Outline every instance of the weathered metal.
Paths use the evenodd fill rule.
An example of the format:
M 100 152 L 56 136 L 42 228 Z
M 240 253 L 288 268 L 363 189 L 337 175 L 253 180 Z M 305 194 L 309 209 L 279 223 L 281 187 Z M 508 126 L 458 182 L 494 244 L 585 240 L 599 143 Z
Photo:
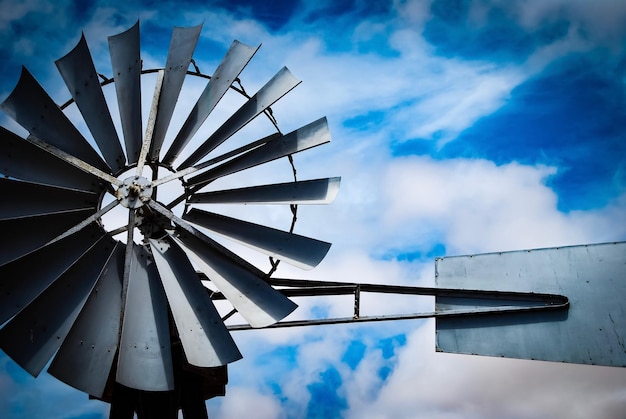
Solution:
M 116 381 L 124 386 L 145 391 L 166 391 L 173 390 L 175 385 L 171 351 L 170 332 L 167 304 L 167 298 L 153 260 L 146 247 L 140 246 L 134 246 L 131 253 L 128 287 L 125 303 L 121 337 L 119 347 L 119 357 L 117 367 Z
M 178 166 L 177 171 L 186 168 L 196 163 L 234 134 L 240 129 L 294 88 L 300 83 L 285 66 L 252 97 L 243 105 L 205 141 L 182 163 Z
M 22 310 L 0 330 L 0 346 L 5 353 L 32 375 L 36 377 L 41 371 L 58 349 L 64 340 L 96 282 L 103 272 L 104 267 L 114 251 L 115 244 L 110 238 L 104 237 L 74 264 Z
M 187 202 L 194 203 L 235 203 L 258 204 L 330 204 L 335 198 L 339 189 L 340 178 L 330 178 L 275 184 L 200 193 L 196 193 L 189 198 Z
M 86 393 L 96 397 L 103 396 L 118 348 L 121 304 L 121 277 L 124 259 L 124 246 L 118 243 L 102 274 L 64 341 L 49 367 L 48 372 L 60 380 Z
M 182 217 L 186 221 L 196 224 L 273 257 L 276 257 L 302 269 L 310 269 L 318 265 L 326 255 L 331 245 L 330 243 L 291 233 L 265 226 L 201 210 L 194 208 Z
M 256 268 L 247 266 L 241 262 L 229 251 L 199 232 L 192 234 L 183 231 L 174 237 L 202 272 L 211 278 L 211 282 L 215 285 L 247 322 L 255 328 L 268 326 L 284 318 L 296 309 L 297 305 L 278 291 L 273 288 L 262 278 L 263 274 Z
M 626 367 L 626 242 L 612 243 L 440 258 L 436 260 L 437 285 L 470 289 L 492 289 L 532 293 L 539 292 L 566 295 L 570 302 L 570 310 L 509 315 L 436 319 L 437 351 L 586 364 Z M 471 309 L 482 305 L 483 301 L 477 296 L 460 301 L 437 297 L 437 313 L 457 309 Z
M 174 110 L 177 101 L 196 45 L 202 28 L 202 24 L 194 27 L 174 27 L 164 71 L 163 83 L 159 97 L 154 129 L 150 150 L 150 161 L 154 162 L 159 161 L 159 156 Z
M 126 150 L 126 156 L 129 164 L 137 162 L 142 144 L 141 86 L 141 76 L 142 62 L 140 56 L 140 45 L 139 20 L 135 25 L 126 31 L 117 35 L 108 38 L 110 54 L 121 123 Z
M 23 127 L 29 131 L 31 135 L 52 146 L 102 171 L 109 173 L 110 169 L 108 165 L 90 145 L 78 130 L 45 91 L 27 69 L 23 67 L 18 83 L 7 99 L 0 104 L 0 108 Z
M 83 34 L 75 48 L 62 58 L 56 61 L 56 65 L 70 92 L 105 160 L 115 173 L 124 168 L 126 160 L 107 104 L 105 100 L 96 70 L 84 35 Z
M 172 165 L 182 150 L 188 143 L 247 64 L 258 49 L 260 45 L 254 48 L 235 40 L 230 47 L 222 61 L 219 65 L 197 101 L 179 132 L 162 160 L 165 165 Z
M 287 134 L 273 138 L 256 148 L 254 148 L 234 158 L 189 179 L 186 184 L 193 186 L 198 185 L 204 185 L 218 178 L 242 171 L 247 169 L 321 145 L 331 141 L 331 136 L 328 126 L 327 119 L 323 117 L 298 129 Z

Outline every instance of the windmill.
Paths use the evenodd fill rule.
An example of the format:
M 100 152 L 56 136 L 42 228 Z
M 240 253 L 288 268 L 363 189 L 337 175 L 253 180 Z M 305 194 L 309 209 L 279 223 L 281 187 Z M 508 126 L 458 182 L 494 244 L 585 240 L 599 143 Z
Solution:
M 330 243 L 292 233 L 298 204 L 331 203 L 338 190 L 340 178 L 297 180 L 293 169 L 293 182 L 265 184 L 248 179 L 248 184 L 229 188 L 211 187 L 216 180 L 286 157 L 294 167 L 291 155 L 331 141 L 325 117 L 286 134 L 280 131 L 269 107 L 300 83 L 285 66 L 252 96 L 248 96 L 237 78 L 259 48 L 234 41 L 212 75 L 201 74 L 192 58 L 202 27 L 174 28 L 164 69 L 142 69 L 139 21 L 131 29 L 108 38 L 113 76 L 108 78 L 97 73 L 85 37 L 56 64 L 73 99 L 59 107 L 25 67 L 16 86 L 0 108 L 30 133 L 25 139 L 1 127 L 0 180 L 0 222 L 5 233 L 0 253 L 0 348 L 33 376 L 37 376 L 52 358 L 48 373 L 93 397 L 112 403 L 111 417 L 131 417 L 136 410 L 141 417 L 175 417 L 180 408 L 187 417 L 206 417 L 205 398 L 225 394 L 226 365 L 242 357 L 223 320 L 236 312 L 253 328 L 268 326 L 288 316 L 298 305 L 272 287 L 270 277 L 280 260 L 307 270 L 317 265 L 329 251 Z M 287 204 L 294 215 L 290 231 L 285 231 L 198 208 L 213 204 Z M 188 75 L 207 80 L 204 88 L 181 128 L 169 138 L 168 131 L 182 87 Z M 197 145 L 196 133 L 229 90 L 244 95 L 244 103 Z M 258 116 L 267 117 L 276 132 L 224 152 L 220 146 Z M 267 274 L 221 243 L 217 236 L 242 244 L 270 257 L 273 266 Z M 156 72 L 153 100 L 146 126 L 142 123 L 142 76 Z M 93 139 L 94 148 L 62 110 L 75 103 Z M 120 136 L 102 86 L 115 84 L 115 107 L 119 108 Z M 103 217 L 122 208 L 124 223 L 115 229 L 104 225 Z M 225 298 L 234 309 L 222 318 L 212 301 L 211 294 Z M 179 197 L 161 191 L 172 183 L 181 185 Z M 202 286 L 209 279 L 213 289 Z
M 283 135 L 269 108 L 300 82 L 284 67 L 251 97 L 246 93 L 237 77 L 258 49 L 235 41 L 211 76 L 201 73 L 192 58 L 202 27 L 174 28 L 164 69 L 142 69 L 138 23 L 125 32 L 108 38 L 113 74 L 109 79 L 96 72 L 85 37 L 56 64 L 73 98 L 59 108 L 25 68 L 14 90 L 0 107 L 31 134 L 24 138 L 0 128 L 0 221 L 5 233 L 0 252 L 0 348 L 36 377 L 50 361 L 49 373 L 93 397 L 112 403 L 110 417 L 174 417 L 181 408 L 185 417 L 207 417 L 205 399 L 225 393 L 226 365 L 242 357 L 228 332 L 233 330 L 427 318 L 436 317 L 438 351 L 626 367 L 624 298 L 626 294 L 626 242 L 441 258 L 436 260 L 436 288 L 272 278 L 279 260 L 309 270 L 323 259 L 331 244 L 292 233 L 298 204 L 329 204 L 337 194 L 340 178 L 297 180 L 291 155 L 331 141 L 325 117 Z M 285 204 L 293 211 L 289 232 L 204 210 L 204 204 Z M 366 293 L 435 296 L 435 311 L 406 314 L 363 316 L 361 296 Z M 354 296 L 354 311 L 351 317 L 283 321 L 297 306 L 291 299 L 322 295 Z M 285 157 L 293 167 L 293 182 L 221 187 L 217 181 Z M 169 128 L 186 76 L 208 80 L 181 128 L 172 133 Z M 203 124 L 229 90 L 244 96 L 244 103 L 211 133 L 197 141 Z M 242 128 L 261 115 L 267 119 L 276 132 L 234 148 L 221 151 Z M 220 242 L 222 237 L 269 256 L 272 268 L 266 273 Z M 146 127 L 142 122 L 142 94 L 147 74 L 157 77 Z M 94 149 L 62 110 L 75 103 L 92 137 Z M 109 229 L 101 220 L 120 208 L 125 218 L 121 226 Z M 213 304 L 225 299 L 233 309 L 221 316 Z M 115 85 L 115 100 L 106 100 L 102 86 Z M 163 192 L 171 184 L 181 185 L 178 197 Z M 223 324 L 237 312 L 245 324 Z M 109 109 L 112 103 L 119 109 L 119 121 Z

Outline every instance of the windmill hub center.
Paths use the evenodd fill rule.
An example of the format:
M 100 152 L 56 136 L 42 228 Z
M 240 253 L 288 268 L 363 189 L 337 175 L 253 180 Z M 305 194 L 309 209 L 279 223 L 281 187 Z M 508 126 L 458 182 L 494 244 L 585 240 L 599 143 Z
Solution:
M 134 209 L 141 207 L 151 199 L 152 191 L 153 189 L 149 180 L 141 176 L 132 176 L 125 179 L 122 184 L 116 192 L 116 197 L 124 207 Z

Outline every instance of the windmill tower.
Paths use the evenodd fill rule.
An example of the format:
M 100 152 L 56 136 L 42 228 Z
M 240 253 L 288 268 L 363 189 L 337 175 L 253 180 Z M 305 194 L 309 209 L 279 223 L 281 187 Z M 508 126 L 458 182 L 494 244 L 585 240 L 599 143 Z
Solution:
M 139 22 L 128 30 L 109 39 L 113 77 L 101 76 L 96 70 L 84 35 L 73 50 L 55 62 L 73 99 L 59 107 L 25 67 L 14 90 L 0 108 L 30 133 L 25 139 L 1 127 L 0 190 L 3 195 L 0 222 L 11 243 L 4 243 L 0 252 L 0 324 L 0 348 L 34 377 L 52 360 L 48 371 L 60 380 L 94 397 L 112 403 L 111 417 L 131 417 L 135 411 L 142 417 L 175 417 L 180 408 L 187 417 L 206 417 L 205 399 L 224 393 L 227 380 L 226 365 L 242 357 L 210 295 L 224 297 L 251 327 L 266 327 L 286 317 L 298 306 L 272 286 L 270 277 L 279 260 L 307 270 L 319 264 L 331 244 L 292 233 L 298 204 L 331 203 L 339 187 L 339 177 L 298 181 L 293 167 L 293 182 L 267 184 L 247 178 L 247 184 L 232 188 L 212 187 L 217 180 L 281 158 L 290 158 L 294 154 L 331 141 L 325 117 L 289 133 L 281 133 L 269 107 L 300 83 L 285 67 L 250 97 L 237 78 L 259 48 L 234 41 L 211 76 L 189 69 L 202 26 L 174 29 L 164 69 L 142 69 Z M 294 216 L 290 232 L 207 211 L 212 204 L 280 204 L 289 206 Z M 168 130 L 184 81 L 191 76 L 206 80 L 204 88 L 181 128 L 168 138 Z M 245 97 L 242 105 L 205 138 L 193 138 L 228 91 L 236 91 Z M 257 117 L 267 118 L 276 132 L 226 151 L 220 146 Z M 272 268 L 267 274 L 220 243 L 217 236 L 245 245 L 270 257 Z M 142 122 L 143 75 L 157 73 L 147 125 Z M 94 149 L 62 110 L 75 103 L 94 141 Z M 103 85 L 115 83 L 114 107 L 119 108 L 119 121 L 103 91 Z M 114 211 L 124 215 L 120 227 L 110 228 L 101 220 Z M 162 190 L 177 182 L 182 193 L 174 197 Z

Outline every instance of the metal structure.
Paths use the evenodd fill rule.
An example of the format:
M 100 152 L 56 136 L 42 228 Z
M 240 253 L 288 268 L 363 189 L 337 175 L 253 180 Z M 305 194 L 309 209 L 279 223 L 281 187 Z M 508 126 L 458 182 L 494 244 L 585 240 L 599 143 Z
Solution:
M 436 287 L 417 287 L 271 278 L 280 260 L 308 270 L 322 261 L 331 244 L 293 233 L 298 204 L 330 204 L 339 189 L 339 177 L 298 181 L 291 155 L 331 141 L 325 117 L 287 134 L 281 133 L 269 107 L 300 83 L 285 67 L 250 98 L 237 77 L 258 49 L 235 41 L 211 77 L 200 72 L 192 57 L 202 26 L 174 29 L 164 69 L 142 70 L 138 23 L 127 31 L 109 38 L 113 77 L 97 74 L 84 36 L 69 54 L 55 62 L 73 98 L 59 108 L 25 68 L 13 91 L 0 107 L 31 134 L 24 138 L 0 127 L 0 225 L 4 232 L 0 258 L 0 348 L 34 377 L 52 360 L 48 371 L 60 380 L 94 397 L 111 403 L 110 418 L 176 417 L 180 409 L 185 417 L 207 417 L 205 399 L 226 393 L 227 364 L 242 357 L 228 331 L 270 327 L 287 327 L 436 317 L 438 351 L 618 366 L 626 366 L 626 314 L 623 302 L 626 295 L 626 243 L 444 258 L 436 259 Z M 215 204 L 288 204 L 292 217 L 289 232 L 202 210 L 196 207 Z M 362 294 L 435 296 L 435 311 L 401 314 L 362 316 Z M 354 297 L 352 317 L 281 321 L 297 307 L 291 299 L 341 295 Z M 289 159 L 294 177 L 291 182 L 223 189 L 215 181 L 281 158 Z M 173 135 L 168 129 L 187 75 L 209 80 L 185 122 Z M 199 143 L 198 132 L 228 90 L 245 96 L 244 104 Z M 272 134 L 226 151 L 219 147 L 262 113 L 276 130 Z M 247 246 L 270 257 L 271 268 L 265 273 L 218 241 L 218 236 Z M 142 121 L 142 82 L 144 74 L 157 74 L 147 126 Z M 93 139 L 93 148 L 62 110 L 75 103 Z M 105 228 L 102 219 L 114 209 L 124 208 L 124 221 L 119 228 Z M 114 83 L 119 120 L 113 118 L 102 87 Z M 233 307 L 222 316 L 213 304 L 226 299 Z M 174 182 L 183 192 L 175 197 L 161 191 Z M 246 324 L 223 323 L 237 312 Z
M 242 357 L 201 279 L 207 279 L 252 328 L 265 327 L 287 316 L 298 306 L 270 285 L 269 278 L 280 260 L 306 270 L 316 266 L 326 254 L 331 244 L 292 233 L 298 204 L 329 204 L 337 193 L 340 178 L 297 181 L 291 155 L 331 141 L 325 117 L 283 135 L 269 107 L 300 83 L 285 67 L 250 98 L 237 78 L 258 49 L 235 40 L 211 77 L 200 72 L 192 58 L 202 27 L 174 28 L 164 69 L 142 70 L 139 21 L 132 28 L 108 39 L 113 73 L 109 79 L 97 73 L 84 35 L 73 50 L 55 62 L 73 99 L 59 107 L 25 68 L 14 90 L 0 108 L 31 134 L 24 138 L 0 127 L 0 225 L 4 233 L 0 253 L 0 348 L 29 373 L 36 377 L 52 358 L 48 371 L 60 380 L 94 397 L 112 403 L 111 417 L 175 417 L 181 408 L 185 417 L 206 417 L 205 399 L 224 394 L 227 379 L 226 365 Z M 292 229 L 284 231 L 197 208 L 211 204 L 283 204 L 291 207 Z M 213 187 L 215 180 L 282 158 L 290 159 L 294 181 L 263 185 L 250 183 L 234 189 Z M 169 137 L 167 132 L 182 88 L 188 74 L 208 80 L 182 127 Z M 245 97 L 244 103 L 205 139 L 194 137 L 223 96 L 233 89 Z M 260 114 L 266 116 L 276 132 L 225 152 L 220 146 Z M 215 234 L 268 255 L 273 265 L 267 274 L 219 242 Z M 154 95 L 146 125 L 142 120 L 142 75 L 156 72 Z M 75 103 L 93 139 L 91 145 L 62 110 Z M 120 228 L 107 228 L 101 220 L 114 209 L 125 209 Z M 102 87 L 114 82 L 119 119 L 114 118 Z M 182 192 L 177 198 L 161 191 L 172 183 L 178 183 Z

